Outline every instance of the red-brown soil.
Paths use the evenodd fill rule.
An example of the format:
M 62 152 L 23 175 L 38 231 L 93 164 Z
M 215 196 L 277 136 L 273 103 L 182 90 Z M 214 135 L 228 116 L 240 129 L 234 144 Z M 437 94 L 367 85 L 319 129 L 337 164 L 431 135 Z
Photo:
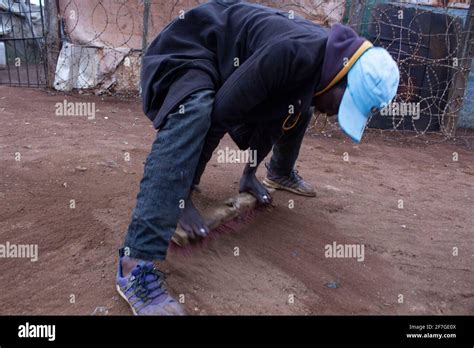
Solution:
M 188 312 L 197 314 L 474 314 L 473 252 L 474 248 L 474 152 L 466 144 L 449 141 L 437 142 L 440 137 L 426 136 L 416 142 L 376 131 L 368 131 L 362 143 L 357 146 L 339 132 L 331 132 L 331 137 L 315 134 L 305 137 L 298 166 L 301 175 L 318 188 L 318 198 L 305 198 L 279 192 L 274 196 L 275 208 L 263 212 L 236 233 L 220 235 L 187 257 L 173 252 L 161 267 L 167 272 L 170 291 L 175 295 L 184 294 Z M 39 258 L 37 262 L 21 259 L 0 259 L 0 314 L 130 314 L 128 307 L 116 293 L 114 284 L 117 257 L 134 204 L 144 161 L 156 132 L 142 113 L 139 100 L 79 95 L 51 94 L 40 90 L 0 87 L 0 243 L 38 244 Z M 214 158 L 209 164 L 201 185 L 200 203 L 205 208 L 236 193 L 242 164 L 219 164 Z M 95 102 L 96 118 L 55 116 L 55 104 L 64 100 Z M 324 247 L 331 243 L 364 244 L 366 260 L 326 258 Z M 233 146 L 229 137 L 220 146 Z M 70 209 L 70 199 L 75 199 L 76 209 Z M 14 160 L 16 152 L 21 153 L 21 161 Z M 289 208 L 289 200 L 294 200 L 294 209 Z M 240 256 L 234 256 L 235 247 L 239 248 Z M 345 152 L 350 156 L 348 161 L 342 160 Z M 131 161 L 123 160 L 128 151 Z M 458 256 L 453 255 L 453 248 L 458 248 Z M 452 161 L 456 151 L 459 161 Z M 400 198 L 404 207 L 398 208 Z M 294 294 L 294 303 L 288 300 Z

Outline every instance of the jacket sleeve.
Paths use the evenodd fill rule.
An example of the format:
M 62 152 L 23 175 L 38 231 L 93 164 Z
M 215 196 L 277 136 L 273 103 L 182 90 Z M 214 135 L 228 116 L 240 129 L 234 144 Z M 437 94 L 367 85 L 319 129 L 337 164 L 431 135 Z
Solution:
M 253 128 L 249 125 L 239 129 L 245 121 L 246 114 L 253 108 L 270 97 L 286 91 L 295 86 L 311 73 L 311 58 L 308 52 L 298 46 L 299 44 L 289 40 L 285 40 L 257 52 L 246 60 L 226 81 L 217 93 L 213 109 L 211 126 L 208 132 L 194 177 L 194 185 L 198 185 L 207 164 L 223 136 L 233 128 L 242 130 L 245 134 L 239 134 L 238 147 L 243 150 L 249 147 L 257 150 L 257 154 L 266 155 L 271 149 L 272 135 L 268 127 L 264 133 L 261 127 Z M 232 137 L 236 142 L 235 133 Z
M 226 81 L 217 93 L 212 116 L 214 122 L 219 122 L 225 125 L 230 126 L 243 123 L 249 111 L 264 101 L 270 96 L 274 96 L 294 88 L 314 71 L 311 55 L 307 48 L 297 41 L 286 39 L 256 52 L 243 63 Z

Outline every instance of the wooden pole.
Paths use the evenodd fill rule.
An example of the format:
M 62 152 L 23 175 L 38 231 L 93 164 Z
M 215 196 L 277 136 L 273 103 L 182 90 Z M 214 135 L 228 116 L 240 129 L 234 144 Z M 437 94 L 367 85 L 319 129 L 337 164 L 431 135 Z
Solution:
M 46 48 L 47 70 L 47 83 L 48 87 L 53 88 L 55 77 L 56 67 L 57 61 L 61 47 L 60 33 L 59 24 L 59 1 L 53 0 L 48 0 L 44 2 L 45 9 L 45 13 L 46 39 Z
M 352 0 L 350 6 L 348 17 L 348 25 L 355 31 L 359 34 L 360 34 L 362 28 L 362 24 L 365 7 L 364 0 Z
M 148 34 L 149 16 L 151 4 L 151 0 L 144 0 L 143 24 L 142 41 L 142 59 L 144 55 L 145 55 L 148 43 L 147 44 Z

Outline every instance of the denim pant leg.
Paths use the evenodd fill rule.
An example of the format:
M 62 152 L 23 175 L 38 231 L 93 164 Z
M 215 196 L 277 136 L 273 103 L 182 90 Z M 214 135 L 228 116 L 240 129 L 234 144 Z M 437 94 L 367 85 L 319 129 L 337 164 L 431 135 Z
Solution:
M 282 175 L 288 175 L 294 168 L 306 130 L 313 114 L 314 109 L 311 107 L 308 111 L 301 114 L 301 118 L 294 128 L 285 132 L 273 146 L 273 152 L 270 164 L 270 168 L 275 174 Z
M 214 94 L 214 90 L 202 90 L 192 94 L 178 107 L 169 114 L 164 125 L 158 132 L 150 153 L 147 158 L 135 207 L 125 240 L 124 247 L 121 252 L 131 257 L 151 261 L 165 259 L 170 240 L 176 228 L 181 212 L 182 204 L 189 194 L 197 164 L 203 147 L 205 137 L 211 123 L 211 116 Z

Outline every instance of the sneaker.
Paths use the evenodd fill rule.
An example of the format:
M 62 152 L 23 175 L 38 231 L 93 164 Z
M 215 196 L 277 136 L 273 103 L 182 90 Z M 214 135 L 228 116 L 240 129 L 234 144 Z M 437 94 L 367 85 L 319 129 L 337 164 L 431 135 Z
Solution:
M 304 181 L 300 175 L 298 175 L 298 170 L 292 170 L 290 174 L 286 176 L 278 175 L 272 172 L 267 162 L 265 165 L 267 169 L 267 174 L 263 181 L 264 185 L 270 188 L 284 190 L 300 195 L 305 196 L 312 197 L 316 196 L 316 192 L 312 186 Z
M 129 276 L 123 276 L 122 271 L 122 258 L 120 258 L 116 282 L 117 291 L 121 296 L 130 306 L 134 315 L 186 315 L 184 308 L 169 295 L 164 282 L 165 276 L 162 272 L 155 268 L 154 264 L 150 262 L 141 261 L 132 271 Z

